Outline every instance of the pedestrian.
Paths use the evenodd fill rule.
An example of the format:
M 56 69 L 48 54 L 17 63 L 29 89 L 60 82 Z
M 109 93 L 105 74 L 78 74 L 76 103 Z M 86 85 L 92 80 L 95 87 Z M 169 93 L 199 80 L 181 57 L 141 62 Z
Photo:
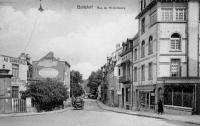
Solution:
M 158 102 L 158 114 L 163 114 L 163 104 L 161 98 Z

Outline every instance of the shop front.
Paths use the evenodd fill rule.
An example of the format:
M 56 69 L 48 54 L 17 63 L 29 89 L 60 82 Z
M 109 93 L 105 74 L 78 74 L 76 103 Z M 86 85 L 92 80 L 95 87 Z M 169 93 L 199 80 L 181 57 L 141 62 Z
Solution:
M 123 103 L 122 101 L 123 105 L 123 108 L 127 109 L 131 109 L 131 105 L 132 107 L 131 102 L 131 84 L 125 84 L 127 85 L 123 85 L 122 92 L 122 99 Z
M 155 109 L 155 85 L 144 85 L 140 86 L 135 87 L 137 88 L 136 91 L 137 103 L 136 101 L 137 110 L 143 110 L 154 111 Z
M 159 94 L 158 92 L 158 95 L 159 97 L 163 97 L 164 111 L 166 113 L 180 114 L 189 115 L 194 114 L 198 114 L 200 113 L 199 108 L 200 108 L 199 99 L 200 99 L 198 94 L 200 90 L 199 89 L 200 79 L 198 78 L 162 78 L 163 86 L 163 93 Z

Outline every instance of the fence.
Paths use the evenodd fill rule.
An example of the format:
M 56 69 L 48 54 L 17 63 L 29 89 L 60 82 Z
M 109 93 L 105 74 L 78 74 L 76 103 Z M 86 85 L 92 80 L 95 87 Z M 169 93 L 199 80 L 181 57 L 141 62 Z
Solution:
M 12 112 L 15 113 L 20 113 L 27 112 L 26 109 L 27 111 L 26 106 L 26 100 L 15 98 L 13 98 L 12 101 Z

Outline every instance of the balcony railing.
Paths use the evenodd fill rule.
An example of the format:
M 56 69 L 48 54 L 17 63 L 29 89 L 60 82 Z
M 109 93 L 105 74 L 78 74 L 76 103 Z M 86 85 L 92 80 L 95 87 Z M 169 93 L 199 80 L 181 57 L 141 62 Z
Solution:
M 130 75 L 126 75 L 121 77 L 120 76 L 119 81 L 121 83 L 125 83 L 123 84 L 131 83 L 131 76 Z

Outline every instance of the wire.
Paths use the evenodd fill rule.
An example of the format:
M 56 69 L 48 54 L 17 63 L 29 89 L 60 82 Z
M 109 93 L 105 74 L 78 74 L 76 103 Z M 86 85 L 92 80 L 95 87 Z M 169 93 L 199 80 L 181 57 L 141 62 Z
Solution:
M 35 30 L 38 19 L 39 13 L 38 11 L 34 22 L 32 31 L 31 32 L 25 47 L 24 50 L 25 53 L 27 49 L 31 42 L 33 34 Z

